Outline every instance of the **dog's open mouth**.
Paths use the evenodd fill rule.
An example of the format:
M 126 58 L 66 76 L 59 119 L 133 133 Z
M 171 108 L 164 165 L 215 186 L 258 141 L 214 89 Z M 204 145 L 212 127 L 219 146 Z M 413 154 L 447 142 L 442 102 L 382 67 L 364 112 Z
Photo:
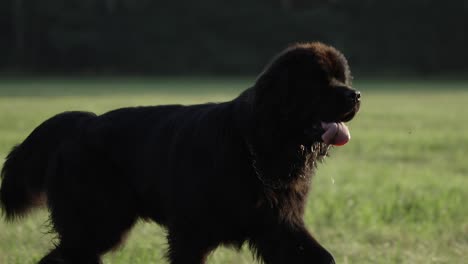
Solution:
M 324 143 L 332 145 L 341 146 L 346 144 L 351 138 L 349 130 L 345 123 L 353 119 L 355 115 L 359 110 L 359 104 L 356 104 L 347 112 L 343 115 L 341 119 L 336 122 L 321 122 L 321 126 L 325 132 L 321 136 Z
M 341 146 L 347 143 L 351 138 L 351 136 L 348 127 L 342 122 L 334 123 L 336 122 L 325 123 L 327 122 L 322 122 L 321 125 L 324 130 L 324 132 L 321 137 L 324 143 L 332 145 Z
M 359 102 L 353 106 L 349 111 L 345 113 L 339 122 L 320 122 L 324 132 L 321 137 L 324 143 L 339 146 L 345 145 L 351 138 L 351 136 L 348 128 L 344 122 L 347 122 L 353 119 L 355 115 L 359 110 L 360 105 Z

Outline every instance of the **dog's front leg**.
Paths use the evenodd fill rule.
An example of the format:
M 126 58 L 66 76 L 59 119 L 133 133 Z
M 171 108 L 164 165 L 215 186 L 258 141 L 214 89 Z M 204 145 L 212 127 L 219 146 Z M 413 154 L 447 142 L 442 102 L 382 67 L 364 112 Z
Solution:
M 262 235 L 251 241 L 251 246 L 257 255 L 259 257 L 267 264 L 285 264 L 289 263 L 294 264 L 335 264 L 334 260 L 331 254 L 318 243 L 310 234 L 303 225 L 296 226 L 284 223 L 283 224 L 279 224 L 268 230 L 265 230 Z

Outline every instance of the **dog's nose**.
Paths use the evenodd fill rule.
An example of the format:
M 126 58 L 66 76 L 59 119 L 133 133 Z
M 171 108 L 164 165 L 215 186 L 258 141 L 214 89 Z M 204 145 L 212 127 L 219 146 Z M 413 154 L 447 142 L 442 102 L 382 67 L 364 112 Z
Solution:
M 349 90 L 348 96 L 348 100 L 355 103 L 360 101 L 361 95 L 362 94 L 358 91 L 351 90 L 350 92 Z

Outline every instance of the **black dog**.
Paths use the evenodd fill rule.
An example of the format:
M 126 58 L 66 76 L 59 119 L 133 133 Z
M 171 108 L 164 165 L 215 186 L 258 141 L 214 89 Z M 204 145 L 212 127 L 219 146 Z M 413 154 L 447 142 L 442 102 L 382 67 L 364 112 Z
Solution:
M 60 242 L 39 263 L 100 264 L 100 256 L 118 245 L 124 235 L 140 218 L 153 220 L 166 228 L 169 247 L 167 255 L 171 263 L 204 263 L 208 254 L 221 244 L 239 247 L 246 242 L 258 258 L 266 263 L 334 263 L 333 257 L 307 231 L 303 221 L 303 215 L 311 176 L 316 164 L 326 155 L 330 145 L 322 141 L 321 122 L 345 122 L 351 120 L 359 109 L 359 93 L 350 88 L 350 74 L 346 59 L 335 49 L 320 43 L 296 44 L 279 54 L 258 78 L 254 86 L 230 102 L 186 106 L 172 105 L 118 109 L 99 116 L 84 112 L 67 112 L 59 114 L 41 124 L 19 145 L 10 152 L 3 167 L 0 199 L 6 218 L 11 220 L 21 216 L 36 205 L 46 203 L 50 211 L 51 222 Z

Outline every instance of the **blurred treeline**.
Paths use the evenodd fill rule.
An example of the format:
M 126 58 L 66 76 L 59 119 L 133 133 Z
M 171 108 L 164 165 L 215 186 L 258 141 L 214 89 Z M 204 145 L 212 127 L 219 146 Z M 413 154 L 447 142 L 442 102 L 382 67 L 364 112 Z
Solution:
M 30 74 L 41 73 L 144 74 L 256 74 L 271 57 L 291 42 L 318 40 L 335 45 L 346 54 L 354 70 L 374 74 L 430 75 L 435 74 L 462 74 L 468 71 L 468 0 L 396 0 L 390 1 L 368 0 L 239 0 L 233 1 L 201 0 L 0 0 L 0 71 Z

